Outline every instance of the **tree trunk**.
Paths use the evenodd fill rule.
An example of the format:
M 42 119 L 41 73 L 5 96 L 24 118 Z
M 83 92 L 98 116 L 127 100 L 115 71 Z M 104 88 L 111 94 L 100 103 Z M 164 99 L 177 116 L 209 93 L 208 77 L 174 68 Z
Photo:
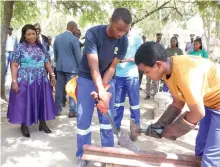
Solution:
M 206 47 L 208 54 L 209 52 L 209 48 L 210 34 L 210 30 L 211 32 L 210 27 L 211 29 L 210 24 L 211 23 L 207 24 L 207 23 L 203 15 L 202 14 L 201 18 L 202 16 L 203 26 L 205 33 L 204 32 L 206 41 L 206 45 L 207 49 Z
M 218 22 L 216 18 L 216 36 L 218 38 L 220 38 L 220 22 L 219 20 Z
M 1 28 L 1 97 L 2 99 L 6 99 L 5 92 L 5 57 L 5 49 L 7 36 L 8 32 L 8 28 L 9 28 L 13 13 L 13 9 L 14 1 L 4 1 L 4 12 L 1 18 L 2 25 Z

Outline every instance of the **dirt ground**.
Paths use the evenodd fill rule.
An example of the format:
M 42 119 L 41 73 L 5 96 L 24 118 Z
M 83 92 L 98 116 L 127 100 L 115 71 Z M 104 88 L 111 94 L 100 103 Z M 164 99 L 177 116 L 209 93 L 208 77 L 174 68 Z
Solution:
M 54 133 L 48 134 L 38 131 L 38 126 L 34 125 L 30 127 L 30 138 L 26 138 L 21 135 L 20 126 L 9 124 L 6 117 L 7 108 L 7 104 L 2 104 L 1 107 L 1 166 L 4 167 L 65 167 L 72 167 L 76 166 L 76 160 L 75 156 L 76 148 L 76 118 L 67 118 L 68 110 L 68 106 L 63 109 L 62 116 L 58 117 L 54 120 L 48 122 L 48 125 Z M 155 139 L 142 135 L 136 143 L 141 149 L 148 151 L 156 151 L 166 153 L 194 154 L 195 137 L 198 131 L 194 130 L 183 137 L 180 138 L 176 141 L 170 141 L 166 139 Z M 152 110 L 155 106 L 155 103 L 152 99 L 148 100 L 144 100 L 144 91 L 141 91 L 141 125 L 144 129 L 152 120 Z M 97 112 L 95 111 L 93 116 L 92 127 L 92 144 L 100 145 L 100 141 L 99 126 L 97 116 Z M 129 130 L 129 122 L 130 114 L 128 100 L 126 100 L 126 105 L 125 114 L 122 123 L 122 128 Z M 91 163 L 87 166 L 92 167 L 100 166 L 102 164 L 96 163 Z M 142 86 L 144 88 L 144 81 Z M 117 145 L 116 136 L 115 138 L 115 139 Z

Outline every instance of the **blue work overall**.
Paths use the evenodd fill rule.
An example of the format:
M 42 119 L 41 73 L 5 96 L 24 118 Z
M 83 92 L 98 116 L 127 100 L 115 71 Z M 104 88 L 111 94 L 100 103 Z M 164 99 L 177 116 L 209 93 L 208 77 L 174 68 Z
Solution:
M 121 123 L 124 113 L 124 106 L 126 95 L 128 94 L 130 106 L 131 119 L 134 120 L 135 124 L 140 124 L 140 104 L 139 106 L 140 100 L 140 95 L 139 86 L 140 88 L 139 81 L 139 77 L 120 77 L 116 76 L 115 79 L 116 80 L 115 87 L 115 106 L 114 121 L 117 128 L 120 129 Z
M 195 155 L 197 156 L 201 156 L 202 158 L 202 167 L 220 167 L 220 110 L 216 110 L 205 107 L 205 117 L 200 121 L 200 125 L 197 137 L 196 138 Z
M 76 156 L 78 157 L 82 157 L 83 153 L 83 145 L 86 144 L 91 144 L 91 123 L 95 105 L 95 100 L 91 97 L 90 93 L 96 89 L 93 81 L 82 77 L 79 77 L 77 80 L 78 85 L 77 90 L 77 96 L 78 100 L 77 107 L 77 148 Z M 105 115 L 101 114 L 102 113 L 98 111 L 98 115 L 100 127 L 101 146 L 111 147 L 114 147 L 114 136 L 112 128 L 107 115 Z M 110 100 L 108 113 L 109 113 L 113 120 L 113 116 L 115 97 L 115 82 L 113 79 L 110 83 L 110 87 L 108 91 L 112 93 L 112 96 Z

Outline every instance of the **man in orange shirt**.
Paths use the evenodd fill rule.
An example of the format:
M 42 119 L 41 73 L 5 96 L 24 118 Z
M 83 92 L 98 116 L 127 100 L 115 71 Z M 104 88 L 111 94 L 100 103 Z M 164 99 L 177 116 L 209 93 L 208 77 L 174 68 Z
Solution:
M 153 80 L 159 80 L 163 78 L 169 89 L 173 97 L 173 102 L 166 110 L 156 123 L 149 126 L 145 134 L 152 137 L 160 138 L 164 137 L 173 140 L 184 135 L 190 131 L 200 122 L 200 126 L 196 140 L 195 154 L 202 157 L 202 167 L 220 167 L 220 66 L 208 60 L 197 57 L 185 56 L 175 56 L 167 58 L 165 50 L 161 45 L 154 42 L 147 42 L 140 46 L 135 56 L 135 61 L 138 66 L 139 70 L 144 71 L 145 74 Z M 190 111 L 183 113 L 181 111 L 186 103 Z M 159 133 L 158 129 L 163 131 Z

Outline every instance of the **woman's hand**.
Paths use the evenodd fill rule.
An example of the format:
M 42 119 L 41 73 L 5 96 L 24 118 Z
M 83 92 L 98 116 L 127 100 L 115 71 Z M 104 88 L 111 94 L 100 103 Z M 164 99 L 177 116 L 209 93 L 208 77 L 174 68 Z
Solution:
M 54 87 L 56 86 L 56 81 L 55 76 L 52 76 L 51 81 L 51 86 Z
M 19 89 L 18 83 L 17 82 L 13 82 L 12 85 L 12 90 L 16 93 L 18 93 Z

